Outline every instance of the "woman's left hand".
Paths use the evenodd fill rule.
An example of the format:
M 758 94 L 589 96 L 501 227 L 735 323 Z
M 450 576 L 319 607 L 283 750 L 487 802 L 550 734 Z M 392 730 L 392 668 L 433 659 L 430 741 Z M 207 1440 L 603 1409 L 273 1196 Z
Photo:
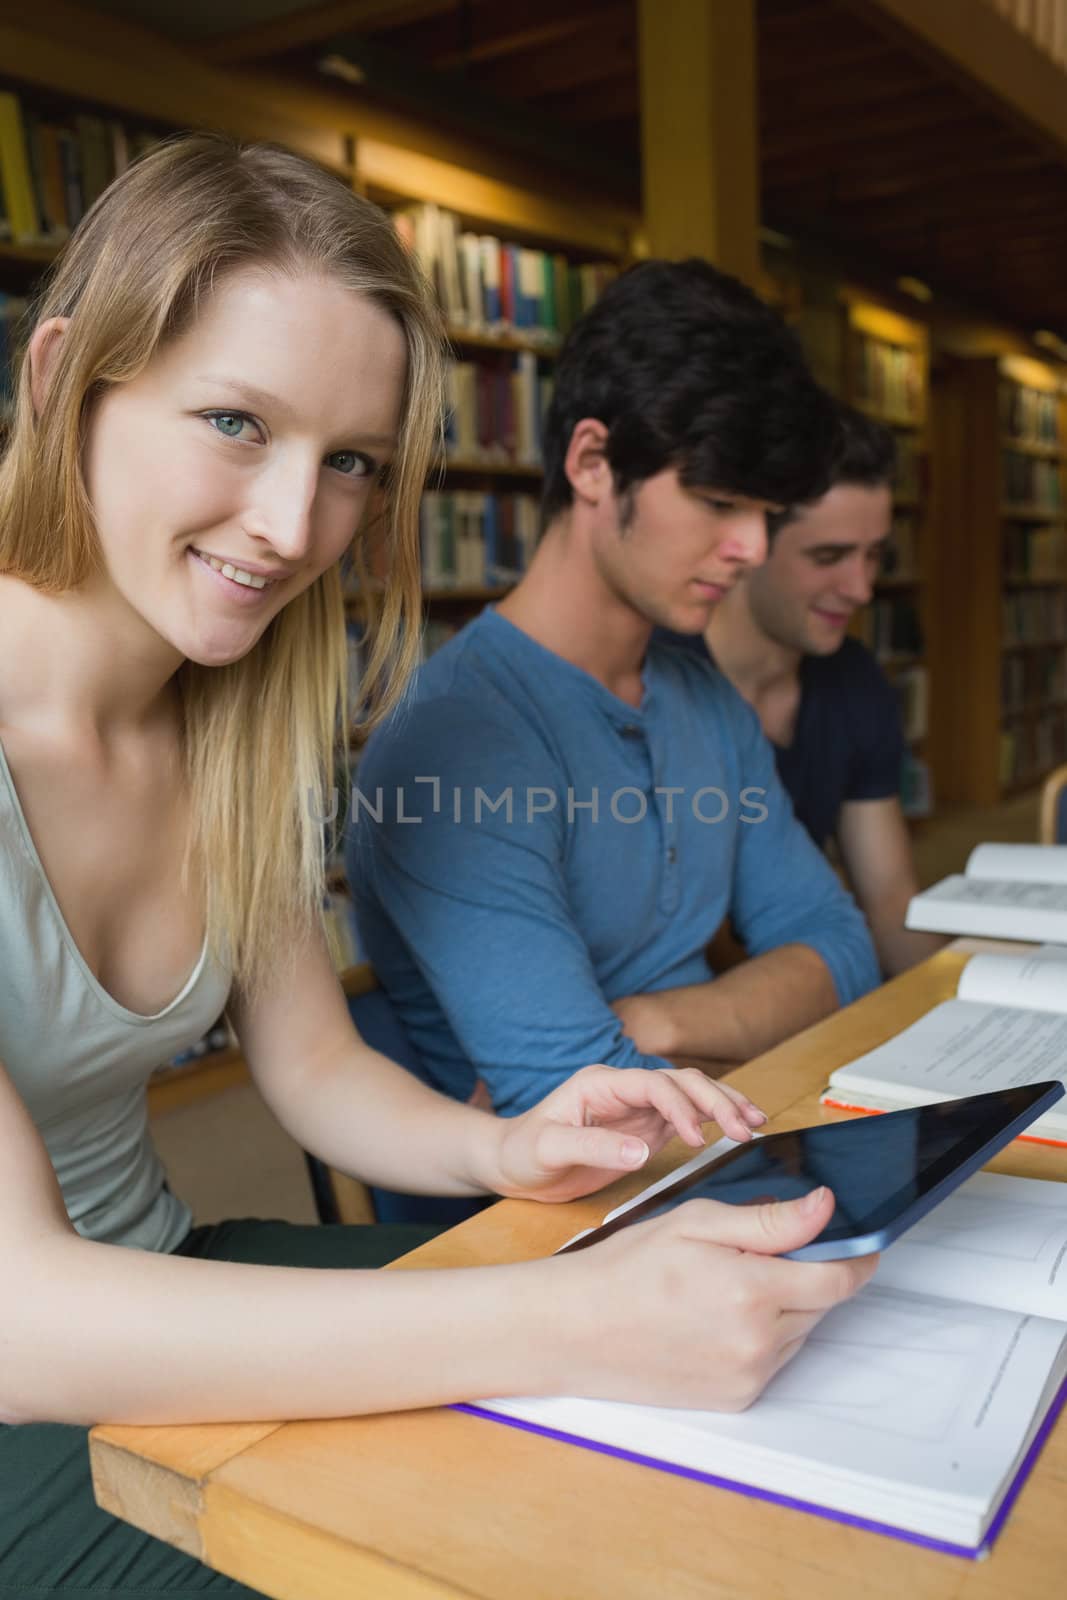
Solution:
M 498 1171 L 492 1188 L 503 1196 L 562 1203 L 593 1192 L 626 1172 L 636 1170 L 676 1134 L 694 1148 L 705 1144 L 701 1123 L 715 1119 L 724 1134 L 744 1142 L 767 1118 L 740 1092 L 694 1069 L 621 1069 L 596 1064 L 579 1070 L 527 1113 L 498 1121 Z

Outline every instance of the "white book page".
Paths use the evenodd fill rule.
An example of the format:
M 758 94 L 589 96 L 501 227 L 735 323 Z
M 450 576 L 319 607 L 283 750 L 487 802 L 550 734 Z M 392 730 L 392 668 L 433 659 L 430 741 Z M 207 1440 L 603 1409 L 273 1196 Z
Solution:
M 982 954 L 972 956 L 963 970 L 957 989 L 958 998 L 1000 1005 L 1067 1013 L 1067 946 L 1046 945 L 1024 955 Z
M 1067 1183 L 1019 1178 L 983 1172 L 968 1180 L 885 1252 L 878 1268 L 878 1281 L 883 1287 L 943 1297 L 1067 1321 Z
M 997 879 L 1032 882 L 1067 884 L 1067 845 L 999 844 L 986 843 L 978 846 L 970 853 L 965 870 L 967 878 L 981 880 Z
M 1047 939 L 1067 943 L 1067 883 L 973 878 L 960 875 L 951 877 L 913 897 L 908 904 L 904 925 L 914 929 L 1031 942 Z
M 912 904 L 921 903 L 929 906 L 942 902 L 948 905 L 983 910 L 1016 909 L 1020 911 L 1061 912 L 1067 910 L 1067 883 L 1034 879 L 979 878 L 956 875 L 945 879 L 914 898 Z
M 893 1097 L 903 1104 L 921 1104 L 1053 1079 L 1067 1083 L 1067 1016 L 957 999 L 943 1002 L 898 1035 L 831 1074 L 830 1086 L 858 1095 L 868 1085 L 874 1093 Z M 1063 1128 L 1067 1118 L 1058 1107 L 1031 1124 L 1027 1132 L 1040 1134 L 1042 1129 Z
M 825 1317 L 796 1356 L 747 1412 L 731 1415 L 575 1399 L 506 1399 L 480 1403 L 488 1409 L 596 1441 L 934 1535 L 971 1537 L 954 1519 L 981 1516 L 1010 1475 L 1063 1352 L 1065 1327 L 1055 1322 L 881 1289 L 876 1282 Z

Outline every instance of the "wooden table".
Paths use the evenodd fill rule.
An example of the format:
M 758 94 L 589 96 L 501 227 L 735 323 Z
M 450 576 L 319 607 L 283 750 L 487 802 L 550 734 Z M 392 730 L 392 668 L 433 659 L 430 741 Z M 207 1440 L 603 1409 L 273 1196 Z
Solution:
M 354 1420 L 237 1426 L 97 1427 L 90 1441 L 99 1504 L 278 1600 L 471 1600 L 685 1600 L 696 1596 L 727 1600 L 850 1600 L 871 1595 L 891 1600 L 1009 1600 L 1062 1593 L 1067 1563 L 1067 1419 L 1058 1423 L 989 1560 L 970 1563 L 445 1409 Z M 829 1071 L 891 1036 L 953 991 L 966 956 L 950 949 L 743 1068 L 732 1079 L 772 1115 L 774 1129 L 836 1116 L 817 1107 Z M 408 1256 L 391 1270 L 511 1261 L 545 1254 L 689 1152 L 679 1142 L 642 1173 L 589 1200 L 562 1207 L 505 1201 Z M 1067 1152 L 1017 1144 L 993 1163 L 997 1170 L 1056 1179 L 1067 1178 Z

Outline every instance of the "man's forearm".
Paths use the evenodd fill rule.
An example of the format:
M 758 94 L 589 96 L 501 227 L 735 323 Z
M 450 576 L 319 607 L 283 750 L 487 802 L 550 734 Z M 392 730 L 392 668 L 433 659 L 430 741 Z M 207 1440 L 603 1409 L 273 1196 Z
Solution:
M 879 921 L 870 916 L 869 920 L 873 939 L 881 968 L 887 978 L 893 977 L 935 954 L 949 942 L 943 935 L 905 929 L 902 921 Z
M 748 960 L 713 981 L 619 1000 L 614 1007 L 624 1024 L 624 1030 L 645 1054 L 670 1058 L 689 1057 L 722 1062 L 745 1061 L 824 1017 L 837 1007 L 838 1000 L 828 966 L 812 948 L 793 943 Z

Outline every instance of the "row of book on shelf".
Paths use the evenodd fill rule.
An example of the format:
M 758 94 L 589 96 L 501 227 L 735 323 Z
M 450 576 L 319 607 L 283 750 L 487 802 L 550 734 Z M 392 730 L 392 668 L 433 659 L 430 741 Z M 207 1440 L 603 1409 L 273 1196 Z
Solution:
M 921 655 L 923 650 L 923 637 L 917 604 L 911 596 L 895 594 L 877 597 L 857 615 L 858 636 L 881 662 L 895 657 Z
M 1002 707 L 1005 715 L 1018 714 L 1029 708 L 1048 709 L 1067 705 L 1067 647 L 1050 647 L 1049 649 L 1004 654 L 1001 659 Z
M 539 502 L 528 494 L 504 494 L 470 491 L 430 491 L 423 495 L 420 510 L 420 531 L 424 588 L 431 592 L 460 587 L 492 588 L 515 581 L 529 567 L 539 533 Z
M 888 578 L 913 578 L 920 572 L 920 560 L 918 522 L 916 513 L 898 511 L 893 515 L 890 540 L 885 550 L 882 563 L 882 576 Z
M 857 404 L 896 420 L 919 424 L 923 419 L 923 357 L 919 348 L 895 344 L 862 332 L 854 332 L 851 395 Z
M 999 389 L 999 408 L 1002 431 L 1005 435 L 1023 442 L 1057 448 L 1060 444 L 1056 395 L 1050 392 L 1036 389 L 1007 380 L 1002 380 Z
M 132 129 L 118 119 L 80 111 L 59 115 L 38 113 L 9 91 L 0 91 L 0 236 L 17 244 L 60 244 L 110 182 L 134 160 L 159 141 L 159 133 Z
M 1040 506 L 1052 514 L 1059 513 L 1063 503 L 1061 469 L 1057 461 L 1038 458 L 1013 451 L 1009 448 L 1002 451 L 1003 485 L 1004 501 L 1008 505 Z
M 23 297 L 6 293 L 0 289 L 0 422 L 9 415 L 13 399 L 13 368 L 17 334 L 23 317 L 28 309 L 28 301 Z
M 1009 590 L 1001 595 L 1003 645 L 1053 644 L 1067 641 L 1067 588 L 1044 587 L 1032 589 L 1021 588 Z
M 459 216 L 432 203 L 421 203 L 394 212 L 394 220 L 400 236 L 415 254 L 432 284 L 451 329 L 485 335 L 513 333 L 550 346 L 558 344 L 576 320 L 593 304 L 618 269 L 606 262 L 573 263 L 563 254 L 535 249 L 464 229 Z
M 925 452 L 914 434 L 898 431 L 895 436 L 893 487 L 895 496 L 901 499 L 920 500 L 925 494 L 926 460 Z
M 999 752 L 1000 782 L 1006 787 L 1038 780 L 1056 766 L 1067 761 L 1067 707 L 1046 709 L 1031 721 L 1012 723 L 1001 731 Z
M 539 468 L 542 458 L 542 426 L 552 394 L 552 376 L 539 371 L 537 356 L 531 352 L 523 351 L 507 355 L 503 366 L 498 355 L 486 360 L 449 363 L 445 433 L 446 456 L 458 462 L 491 465 L 518 465 Z
M 1002 542 L 1004 573 L 1006 578 L 1067 582 L 1067 528 L 1062 524 L 1011 523 L 1005 528 Z
M 917 664 L 892 674 L 890 683 L 898 702 L 904 735 L 907 740 L 916 741 L 925 738 L 928 730 L 928 674 L 925 665 Z

